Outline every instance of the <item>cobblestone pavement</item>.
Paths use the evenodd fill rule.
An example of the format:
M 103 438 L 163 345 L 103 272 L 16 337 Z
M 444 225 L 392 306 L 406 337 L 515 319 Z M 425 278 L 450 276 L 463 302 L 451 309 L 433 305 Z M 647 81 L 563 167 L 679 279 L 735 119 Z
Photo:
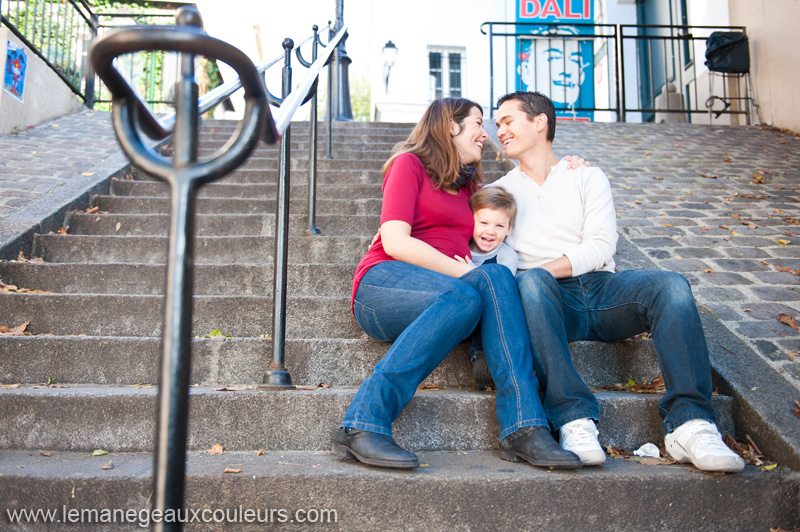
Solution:
M 800 332 L 777 320 L 781 313 L 796 319 L 800 316 L 800 135 L 768 128 L 649 124 L 558 124 L 554 149 L 561 154 L 578 153 L 606 171 L 612 184 L 620 232 L 661 268 L 682 273 L 691 282 L 696 299 L 800 390 Z
M 90 174 L 98 162 L 121 152 L 111 127 L 110 113 L 87 110 L 60 118 L 19 133 L 0 136 L 0 222 L 43 196 L 50 194 L 67 183 Z
M 606 171 L 613 185 L 620 232 L 661 268 L 680 272 L 690 280 L 697 300 L 766 359 L 785 378 L 800 390 L 800 332 L 778 321 L 779 314 L 800 317 L 800 136 L 768 128 L 685 125 L 559 123 L 554 147 L 559 154 L 578 153 Z M 42 203 L 46 196 L 90 173 L 101 161 L 120 153 L 107 113 L 83 111 L 14 135 L 0 136 L 0 222 Z

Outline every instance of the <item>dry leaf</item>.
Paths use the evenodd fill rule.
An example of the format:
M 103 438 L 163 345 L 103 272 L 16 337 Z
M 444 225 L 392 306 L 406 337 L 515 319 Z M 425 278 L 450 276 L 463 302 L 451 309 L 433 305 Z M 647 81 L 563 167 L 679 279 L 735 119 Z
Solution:
M 662 226 L 667 227 L 674 227 L 674 225 L 673 224 L 663 223 Z
M 700 174 L 700 176 L 709 179 L 717 179 L 718 177 L 718 176 L 707 174 Z
M 795 361 L 798 355 L 798 352 L 796 351 L 789 351 L 787 354 L 788 358 L 792 361 Z
M 15 389 L 20 387 L 21 385 L 21 383 L 17 383 L 15 384 L 6 384 L 0 385 L 2 388 L 3 389 Z
M 424 385 L 419 387 L 419 389 L 424 390 L 431 390 L 446 389 L 446 387 L 437 385 Z
M 207 452 L 209 454 L 217 454 L 215 455 L 229 454 L 224 449 L 222 445 L 220 444 L 215 444 L 212 448 L 208 449 Z
M 664 465 L 671 465 L 677 463 L 675 460 L 666 459 L 649 457 L 644 457 L 637 461 L 643 465 L 657 466 Z
M 40 455 L 46 457 L 52 457 L 53 455 L 53 453 L 49 452 L 40 452 Z
M 783 239 L 777 239 L 777 242 L 782 245 L 789 245 L 791 242 L 787 240 Z
M 723 158 L 723 161 L 727 163 L 731 163 L 732 161 L 732 159 L 728 157 L 724 157 L 726 158 Z
M 800 327 L 798 324 L 797 320 L 793 317 L 787 314 L 782 313 L 777 316 L 778 321 L 791 327 L 796 330 L 800 331 Z
M 777 214 L 783 214 L 784 212 L 780 209 L 773 209 L 773 212 Z
M 794 403 L 798 406 L 794 408 L 793 411 L 798 418 L 800 418 L 800 401 L 794 400 Z
M 265 449 L 260 449 L 254 453 L 257 456 L 263 456 L 266 454 L 264 450 Z
M 240 473 L 244 470 L 240 469 L 237 469 L 227 468 L 224 471 L 224 473 Z
M 662 180 L 665 178 L 658 176 L 654 176 L 653 179 L 658 180 Z
M 14 328 L 10 328 L 4 325 L 0 325 L 0 336 L 17 336 L 31 334 L 29 333 L 24 333 L 31 321 L 28 321 Z
M 230 391 L 235 392 L 240 391 L 244 391 L 248 390 L 245 388 L 225 387 L 220 387 L 222 388 L 213 388 L 212 391 Z
M 101 470 L 110 470 L 114 468 L 114 466 L 113 461 L 110 461 L 108 462 L 102 466 L 101 465 Z
M 317 386 L 319 388 L 327 389 L 331 388 L 331 385 L 329 385 L 323 382 L 319 382 Z
M 788 217 L 783 219 L 784 222 L 795 225 L 800 225 L 800 219 Z
M 712 269 L 707 269 L 702 271 L 704 272 L 702 273 L 712 273 L 715 271 Z

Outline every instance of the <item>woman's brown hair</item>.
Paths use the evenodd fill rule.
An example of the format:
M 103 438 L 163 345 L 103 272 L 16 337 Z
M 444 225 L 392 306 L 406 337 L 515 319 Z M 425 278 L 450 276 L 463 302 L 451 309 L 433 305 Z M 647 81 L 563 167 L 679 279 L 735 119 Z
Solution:
M 463 98 L 440 98 L 432 102 L 407 139 L 394 147 L 392 155 L 382 168 L 384 176 L 395 158 L 401 154 L 408 153 L 416 155 L 421 161 L 432 180 L 433 188 L 453 189 L 463 167 L 451 133 L 451 119 L 460 127 L 474 106 L 483 113 L 481 106 L 470 100 Z M 486 179 L 479 161 L 472 165 L 475 169 L 475 177 L 465 185 L 473 192 Z

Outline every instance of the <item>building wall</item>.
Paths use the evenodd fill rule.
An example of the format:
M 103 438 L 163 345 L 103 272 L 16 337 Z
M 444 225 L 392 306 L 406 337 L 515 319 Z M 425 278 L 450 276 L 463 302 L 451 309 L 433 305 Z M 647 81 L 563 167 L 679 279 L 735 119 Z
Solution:
M 800 63 L 797 59 L 794 33 L 800 17 L 800 3 L 796 0 L 730 0 L 730 24 L 746 26 L 750 42 L 751 64 L 751 74 L 755 87 L 756 100 L 760 107 L 760 113 L 763 122 L 779 128 L 800 132 L 800 91 L 797 86 L 800 75 Z
M 83 103 L 49 67 L 37 56 L 27 48 L 28 64 L 22 102 L 0 88 L 0 134 L 5 134 L 24 129 L 78 110 L 82 107 Z M 0 72 L 5 72 L 8 40 L 22 46 L 22 44 L 6 27 L 0 25 Z

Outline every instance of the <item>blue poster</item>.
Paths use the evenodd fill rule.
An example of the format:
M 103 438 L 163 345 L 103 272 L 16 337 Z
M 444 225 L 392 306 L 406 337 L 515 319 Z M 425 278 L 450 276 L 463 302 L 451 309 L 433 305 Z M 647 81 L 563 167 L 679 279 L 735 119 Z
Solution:
M 517 19 L 517 29 L 517 84 L 520 90 L 538 91 L 550 97 L 557 111 L 557 118 L 561 120 L 579 120 L 588 121 L 593 119 L 593 111 L 582 111 L 576 109 L 594 107 L 593 38 L 581 39 L 579 35 L 593 35 L 593 0 L 518 0 Z
M 15 97 L 21 102 L 23 101 L 24 86 L 25 82 L 28 62 L 26 53 L 24 47 L 18 46 L 11 41 L 7 41 L 7 49 L 6 66 L 3 79 L 3 89 L 7 92 Z

